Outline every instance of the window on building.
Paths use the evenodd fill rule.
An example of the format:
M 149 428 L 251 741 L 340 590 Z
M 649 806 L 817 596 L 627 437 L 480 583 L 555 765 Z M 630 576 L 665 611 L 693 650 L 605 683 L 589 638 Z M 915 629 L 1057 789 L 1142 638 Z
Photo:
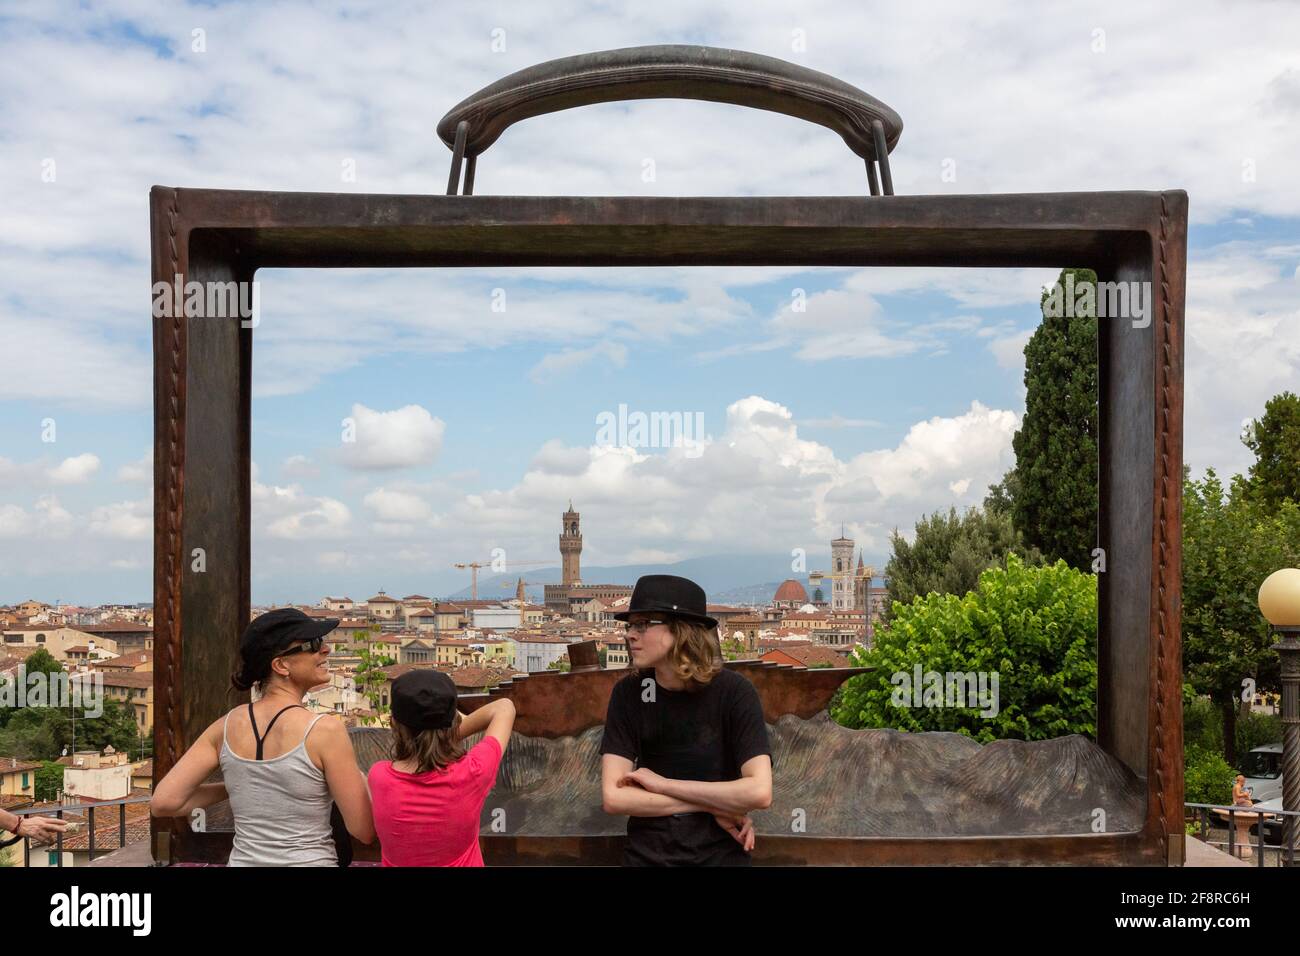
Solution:
M 22 778 L 21 787 L 24 789 L 29 786 L 29 774 L 25 772 L 22 774 Z

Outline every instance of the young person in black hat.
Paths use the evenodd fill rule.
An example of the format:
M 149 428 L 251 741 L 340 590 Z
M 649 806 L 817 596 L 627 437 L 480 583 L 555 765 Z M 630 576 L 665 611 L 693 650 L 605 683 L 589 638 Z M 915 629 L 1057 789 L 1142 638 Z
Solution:
M 270 611 L 250 622 L 240 641 L 240 667 L 230 680 L 237 691 L 259 688 L 260 698 L 235 709 L 209 726 L 157 786 L 150 804 L 154 816 L 183 816 L 229 798 L 236 828 L 229 866 L 335 866 L 340 864 L 330 815 L 335 804 L 349 833 L 365 844 L 374 841 L 374 831 L 368 792 L 343 721 L 334 715 L 312 716 L 301 703 L 307 692 L 329 682 L 325 635 L 339 623 L 336 619 L 315 620 L 294 607 Z M 220 766 L 222 783 L 203 783 Z
M 715 619 L 708 616 L 704 591 L 692 581 L 671 575 L 648 575 L 637 580 L 628 610 L 614 616 L 627 622 L 627 642 L 633 671 L 613 687 L 601 746 L 603 810 L 629 817 L 624 865 L 748 865 L 755 838 L 749 812 L 771 806 L 771 750 L 759 696 L 751 681 L 724 667 Z
M 484 866 L 479 839 L 481 810 L 494 782 L 516 718 L 514 703 L 505 697 L 489 702 L 467 716 L 458 713 L 456 688 L 448 674 L 432 669 L 413 669 L 394 680 L 392 691 L 393 760 L 373 763 L 368 776 L 372 796 L 375 827 L 381 842 L 384 866 Z M 483 739 L 467 752 L 460 743 L 464 738 L 486 730 Z

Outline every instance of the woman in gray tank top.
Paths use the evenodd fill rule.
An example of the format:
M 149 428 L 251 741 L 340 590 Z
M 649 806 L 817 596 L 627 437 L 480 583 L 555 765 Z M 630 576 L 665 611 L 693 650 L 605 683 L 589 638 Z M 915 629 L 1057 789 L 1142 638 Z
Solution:
M 237 690 L 259 689 L 259 699 L 235 709 L 212 724 L 159 783 L 150 804 L 154 816 L 190 816 L 195 810 L 229 799 L 236 829 L 229 866 L 337 866 L 338 860 L 331 824 L 331 809 L 336 803 L 348 832 L 363 843 L 372 843 L 375 834 L 368 790 L 343 723 L 336 715 L 312 715 L 300 704 L 307 691 L 328 682 L 328 647 L 322 639 L 339 621 L 312 619 L 295 608 L 284 608 L 260 616 L 249 625 L 240 641 L 240 667 L 231 680 Z M 222 783 L 203 783 L 220 766 Z

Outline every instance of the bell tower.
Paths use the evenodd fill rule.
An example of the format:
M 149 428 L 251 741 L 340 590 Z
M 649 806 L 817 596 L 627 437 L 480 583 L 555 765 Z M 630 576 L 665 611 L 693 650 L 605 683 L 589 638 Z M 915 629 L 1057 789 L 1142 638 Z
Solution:
M 832 599 L 831 610 L 853 610 L 854 588 L 852 560 L 854 549 L 854 541 L 846 537 L 842 528 L 841 536 L 831 541 L 832 559 Z
M 574 510 L 570 499 L 568 510 L 562 515 L 562 531 L 559 541 L 562 563 L 562 581 L 565 586 L 572 586 L 581 584 L 580 569 L 580 554 L 582 547 L 582 540 L 580 532 L 580 514 Z

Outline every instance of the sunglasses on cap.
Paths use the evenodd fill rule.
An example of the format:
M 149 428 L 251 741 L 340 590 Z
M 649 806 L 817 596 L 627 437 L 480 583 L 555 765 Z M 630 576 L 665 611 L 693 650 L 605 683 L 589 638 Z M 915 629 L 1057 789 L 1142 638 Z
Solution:
M 302 652 L 314 653 L 318 653 L 321 649 L 324 643 L 324 636 L 316 636 L 308 640 L 296 647 L 276 655 L 276 657 L 288 656 Z

